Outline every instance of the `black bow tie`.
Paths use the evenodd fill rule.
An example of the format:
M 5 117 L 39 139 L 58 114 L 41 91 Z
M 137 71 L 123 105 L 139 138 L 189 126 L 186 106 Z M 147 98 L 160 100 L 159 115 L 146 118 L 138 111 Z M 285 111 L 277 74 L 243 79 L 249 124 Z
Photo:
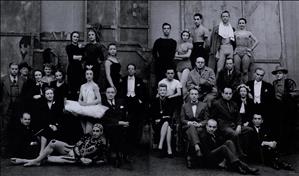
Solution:
M 192 106 L 193 105 L 197 105 L 198 103 L 198 101 L 194 102 L 191 101 Z

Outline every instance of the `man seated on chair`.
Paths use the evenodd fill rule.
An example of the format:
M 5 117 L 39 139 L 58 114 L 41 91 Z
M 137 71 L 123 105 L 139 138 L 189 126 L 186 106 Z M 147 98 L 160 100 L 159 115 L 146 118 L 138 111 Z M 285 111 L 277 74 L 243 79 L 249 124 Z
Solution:
M 246 147 L 246 150 L 249 145 L 249 140 L 253 133 L 253 129 L 250 127 L 241 125 L 242 123 L 241 118 L 237 104 L 233 101 L 232 100 L 232 88 L 226 86 L 226 87 L 223 88 L 222 93 L 221 92 L 222 97 L 213 103 L 211 109 L 211 117 L 218 121 L 219 125 L 219 129 L 223 134 L 226 139 L 229 139 L 233 141 L 236 147 L 238 153 L 240 157 L 245 157 L 246 155 L 241 147 L 240 138 L 242 139 L 243 148 Z
M 223 140 L 219 134 L 217 130 L 217 121 L 213 119 L 209 119 L 207 122 L 205 127 L 200 134 L 200 146 L 203 153 L 203 156 L 205 160 L 208 167 L 217 167 L 224 159 L 227 166 L 233 170 L 245 175 L 246 174 L 258 174 L 258 169 L 249 167 L 247 164 L 240 160 L 236 152 L 236 147 L 234 143 L 230 140 Z
M 114 161 L 115 167 L 120 167 L 121 161 L 123 160 L 126 162 L 130 162 L 129 155 L 131 154 L 128 140 L 129 138 L 129 129 L 130 125 L 127 118 L 127 109 L 124 102 L 119 99 L 115 98 L 116 93 L 116 89 L 112 87 L 108 87 L 106 90 L 106 99 L 103 100 L 103 105 L 108 107 L 109 108 L 105 113 L 105 114 L 102 119 L 105 131 L 104 132 L 106 135 L 108 140 L 109 140 L 111 152 L 111 156 Z
M 202 102 L 198 101 L 199 92 L 196 88 L 192 88 L 189 93 L 190 100 L 183 105 L 182 107 L 181 114 L 181 120 L 183 132 L 185 133 L 189 142 L 194 149 L 195 152 L 198 157 L 202 156 L 202 154 L 199 145 L 200 141 L 199 140 L 199 133 L 201 133 L 202 129 L 202 128 L 205 124 L 207 119 L 208 119 L 208 111 L 207 104 Z M 187 168 L 192 167 L 190 162 L 191 158 L 190 156 L 187 156 Z
M 199 90 L 199 99 L 208 104 L 209 108 L 211 104 L 213 99 L 215 99 L 215 98 L 217 94 L 217 89 L 215 88 L 216 80 L 214 71 L 210 68 L 206 66 L 205 67 L 205 62 L 204 58 L 200 57 L 198 57 L 195 62 L 196 66 L 189 74 L 186 85 L 188 90 L 195 88 Z

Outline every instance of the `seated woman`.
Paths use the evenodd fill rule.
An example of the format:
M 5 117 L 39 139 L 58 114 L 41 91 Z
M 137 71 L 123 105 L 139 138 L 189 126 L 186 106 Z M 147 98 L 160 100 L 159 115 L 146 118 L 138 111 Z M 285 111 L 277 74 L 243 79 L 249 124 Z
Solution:
M 98 119 L 102 118 L 105 112 L 108 108 L 107 107 L 102 105 L 101 102 L 101 97 L 98 85 L 93 81 L 93 71 L 91 70 L 86 70 L 85 74 L 87 82 L 85 84 L 81 85 L 79 97 L 79 100 L 77 101 L 66 100 L 65 106 L 65 110 L 69 112 L 70 112 L 76 116 L 81 115 L 79 116 L 83 116 L 81 119 L 81 125 L 83 129 L 83 133 L 86 134 L 92 131 L 92 124 L 88 118 L 86 117 L 91 117 L 97 119 Z
M 45 160 L 49 162 L 58 163 L 74 163 L 78 162 L 87 165 L 95 161 L 98 163 L 103 163 L 106 159 L 105 155 L 106 151 L 106 140 L 103 134 L 103 129 L 102 125 L 97 123 L 93 125 L 92 132 L 91 134 L 84 135 L 76 144 L 74 147 L 64 142 L 57 140 L 52 140 L 47 146 L 40 154 L 37 158 L 31 160 L 27 159 L 15 158 L 11 158 L 11 162 L 14 164 L 24 164 L 24 166 L 38 166 Z M 62 155 L 56 156 L 50 156 L 55 151 Z
M 68 88 L 67 84 L 66 84 L 64 79 L 65 77 L 65 73 L 64 75 L 63 71 L 58 69 L 55 73 L 55 78 L 56 80 L 51 82 L 50 86 L 53 88 L 54 88 L 54 92 L 55 96 L 54 98 L 55 102 L 58 102 L 60 106 L 61 105 L 63 106 L 66 100 Z M 63 110 L 63 107 L 62 108 Z
M 150 111 L 152 119 L 154 120 L 153 125 L 155 135 L 153 139 L 157 139 L 160 133 L 160 137 L 158 147 L 161 157 L 164 155 L 163 149 L 163 145 L 166 137 L 167 151 L 168 157 L 172 157 L 171 138 L 171 134 L 172 130 L 170 125 L 172 124 L 172 120 L 173 112 L 171 104 L 169 100 L 166 96 L 167 89 L 167 85 L 165 84 L 159 84 L 158 89 L 158 95 L 152 103 Z
M 239 108 L 239 112 L 241 117 L 243 127 L 244 126 L 248 126 L 249 122 L 251 122 L 252 115 L 254 103 L 253 105 L 253 99 L 251 94 L 250 93 L 250 88 L 244 84 L 242 84 L 238 86 L 234 96 L 234 100 L 237 104 Z
M 189 73 L 192 68 L 190 59 L 189 58 L 191 54 L 193 46 L 193 45 L 189 40 L 190 36 L 190 32 L 188 30 L 184 30 L 181 34 L 182 43 L 179 45 L 178 46 L 177 51 L 174 58 L 176 62 L 177 66 L 177 74 L 180 81 L 183 87 L 183 93 L 184 95 L 187 93 L 186 84 L 187 78 Z

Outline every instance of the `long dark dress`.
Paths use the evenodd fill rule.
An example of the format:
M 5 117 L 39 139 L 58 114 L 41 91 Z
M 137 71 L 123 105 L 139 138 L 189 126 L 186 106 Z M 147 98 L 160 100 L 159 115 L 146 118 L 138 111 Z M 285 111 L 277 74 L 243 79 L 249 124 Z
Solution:
M 65 82 L 58 87 L 57 85 L 57 81 L 53 81 L 52 83 L 51 81 L 51 87 L 54 88 L 54 101 L 58 103 L 58 104 L 63 107 L 59 107 L 62 109 L 63 109 L 64 102 L 64 98 L 68 97 L 67 96 L 68 88 L 66 83 Z
M 84 51 L 84 59 L 85 63 L 84 65 L 86 70 L 86 65 L 91 65 L 94 67 L 92 68 L 94 75 L 94 80 L 100 87 L 104 81 L 100 78 L 104 77 L 104 65 L 99 63 L 98 60 L 103 61 L 105 60 L 106 50 L 104 46 L 98 43 L 95 44 L 89 43 L 85 46 Z M 100 76 L 101 75 L 103 76 Z M 100 79 L 102 80 L 99 80 Z
M 121 76 L 120 72 L 121 68 L 121 64 L 119 63 L 114 62 L 109 59 L 108 59 L 112 64 L 110 66 L 110 75 L 113 83 L 117 90 L 118 91 L 120 91 L 120 82 Z M 107 79 L 107 83 L 108 87 L 110 87 L 108 81 Z
M 73 57 L 75 55 L 82 55 L 83 57 L 83 49 L 79 48 L 78 45 L 71 44 L 66 46 L 66 51 L 68 56 L 68 60 L 69 64 L 67 70 L 67 75 L 69 88 L 70 92 L 70 96 L 69 98 L 73 100 L 77 100 L 78 99 L 80 87 L 83 82 L 84 75 L 83 68 L 80 60 L 74 60 Z

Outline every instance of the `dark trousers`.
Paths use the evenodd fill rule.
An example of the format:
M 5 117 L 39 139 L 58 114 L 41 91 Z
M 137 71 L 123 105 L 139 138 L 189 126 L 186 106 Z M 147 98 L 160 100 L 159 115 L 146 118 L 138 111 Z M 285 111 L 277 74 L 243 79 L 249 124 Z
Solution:
M 236 147 L 237 152 L 240 156 L 241 155 L 245 153 L 243 152 L 248 153 L 248 147 L 250 147 L 250 146 L 249 142 L 253 135 L 253 129 L 250 127 L 242 126 L 241 130 L 241 134 L 239 135 L 236 134 L 235 129 L 234 129 L 230 127 L 226 127 L 220 130 L 224 133 L 224 137 L 225 135 L 226 139 L 228 139 L 233 141 Z
M 195 147 L 193 146 L 200 143 L 199 134 L 199 133 L 203 131 L 203 128 L 199 127 L 195 127 L 192 125 L 190 125 L 185 131 L 185 133 L 189 142 L 190 142 L 193 147 Z
M 106 130 L 105 131 L 110 144 L 110 147 L 111 151 L 117 153 L 129 154 L 133 151 L 130 150 L 131 148 L 130 144 L 128 142 L 129 136 L 130 138 L 128 131 L 128 127 L 124 127 L 120 126 L 116 125 L 118 126 L 113 126 L 105 127 Z
M 227 140 L 224 144 L 213 150 L 208 154 L 207 159 L 208 165 L 212 166 L 216 166 L 225 159 L 231 164 L 239 160 L 236 154 L 236 148 L 234 144 L 231 140 Z

